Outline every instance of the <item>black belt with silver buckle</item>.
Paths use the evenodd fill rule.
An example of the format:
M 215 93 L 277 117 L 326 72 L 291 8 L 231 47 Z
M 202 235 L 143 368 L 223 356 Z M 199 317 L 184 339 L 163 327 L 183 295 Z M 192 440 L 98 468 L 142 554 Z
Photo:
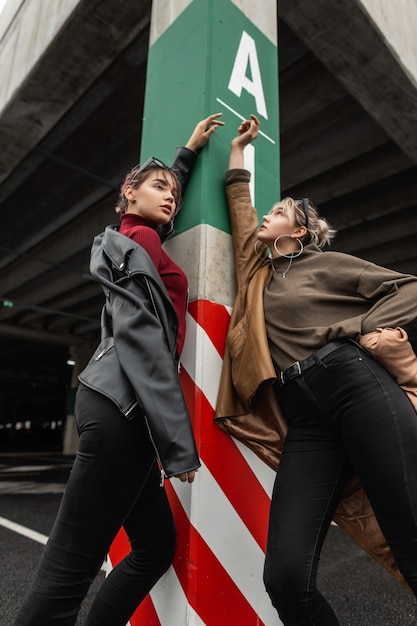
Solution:
M 347 340 L 335 340 L 327 344 L 302 361 L 297 361 L 291 365 L 285 370 L 280 372 L 276 381 L 279 387 L 281 387 L 294 378 L 299 376 L 305 371 L 314 365 L 319 364 L 319 361 L 327 356 L 337 349 L 350 342 Z

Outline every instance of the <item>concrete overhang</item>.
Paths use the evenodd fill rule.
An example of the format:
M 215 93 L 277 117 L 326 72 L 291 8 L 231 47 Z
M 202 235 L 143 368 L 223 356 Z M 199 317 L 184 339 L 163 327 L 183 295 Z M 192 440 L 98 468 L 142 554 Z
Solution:
M 417 46 L 415 34 L 415 26 L 417 22 L 417 4 L 412 2 L 383 0 L 345 0 L 338 2 L 330 0 L 279 0 L 279 14 L 300 39 L 375 121 L 381 126 L 413 162 L 417 164 Z

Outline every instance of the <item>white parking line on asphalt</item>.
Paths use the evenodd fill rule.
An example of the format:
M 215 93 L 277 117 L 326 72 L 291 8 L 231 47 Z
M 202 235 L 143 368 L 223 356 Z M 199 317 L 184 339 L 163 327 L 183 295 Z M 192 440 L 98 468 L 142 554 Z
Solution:
M 47 543 L 48 537 L 45 535 L 12 521 L 0 516 L 0 525 L 7 529 L 33 540 L 44 545 Z M 106 562 L 105 561 L 101 567 L 102 571 L 106 572 L 107 568 Z
M 46 544 L 48 537 L 38 532 L 21 525 L 5 518 L 0 516 L 0 525 L 19 534 L 29 538 L 35 541 L 44 545 Z

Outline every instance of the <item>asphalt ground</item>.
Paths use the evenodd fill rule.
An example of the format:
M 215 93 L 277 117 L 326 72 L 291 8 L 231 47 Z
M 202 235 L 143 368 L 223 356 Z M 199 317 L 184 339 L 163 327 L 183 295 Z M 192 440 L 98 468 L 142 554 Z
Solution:
M 58 454 L 39 454 L 0 455 L 0 626 L 12 626 L 16 612 L 35 572 L 43 547 L 39 541 L 46 538 L 52 526 L 71 465 L 72 459 Z M 319 568 L 318 587 L 331 604 L 342 626 L 417 626 L 417 605 L 413 596 L 388 573 L 369 557 L 339 528 L 332 526 L 327 537 Z M 76 626 L 82 625 L 95 594 L 104 576 L 102 571 L 93 583 L 81 609 Z M 9 520 L 41 535 L 33 537 L 24 536 L 12 528 L 6 527 Z M 227 626 L 246 626 L 243 624 L 230 624 Z

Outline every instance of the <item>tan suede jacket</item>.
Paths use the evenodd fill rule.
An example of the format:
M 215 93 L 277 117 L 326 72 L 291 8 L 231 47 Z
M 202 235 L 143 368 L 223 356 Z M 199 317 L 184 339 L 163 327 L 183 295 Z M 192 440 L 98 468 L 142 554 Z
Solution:
M 230 211 L 232 233 L 238 233 L 234 240 L 237 292 L 228 332 L 215 417 L 216 424 L 224 431 L 243 442 L 274 470 L 278 468 L 282 445 L 287 429 L 285 421 L 277 402 L 273 387 L 276 376 L 269 349 L 265 326 L 263 303 L 263 289 L 270 278 L 271 265 L 253 255 L 255 239 L 259 220 L 255 208 L 248 216 L 248 197 L 247 184 L 234 184 L 226 187 Z M 367 552 L 402 582 L 406 584 L 396 565 L 364 491 L 357 477 L 353 477 L 346 488 L 334 518 L 335 522 L 344 530 Z M 393 354 L 394 365 L 405 365 L 404 356 L 398 357 L 394 349 L 394 333 L 399 337 L 398 343 L 407 355 L 408 372 L 400 371 L 401 381 L 411 388 L 411 393 L 417 401 L 417 360 L 403 332 L 386 333 L 379 330 L 363 337 L 363 345 L 380 360 L 379 353 L 384 352 L 383 365 L 389 369 L 390 365 L 389 353 Z M 236 183 L 248 183 L 249 174 L 244 170 L 234 170 L 226 174 Z M 389 349 L 382 349 L 388 335 Z

